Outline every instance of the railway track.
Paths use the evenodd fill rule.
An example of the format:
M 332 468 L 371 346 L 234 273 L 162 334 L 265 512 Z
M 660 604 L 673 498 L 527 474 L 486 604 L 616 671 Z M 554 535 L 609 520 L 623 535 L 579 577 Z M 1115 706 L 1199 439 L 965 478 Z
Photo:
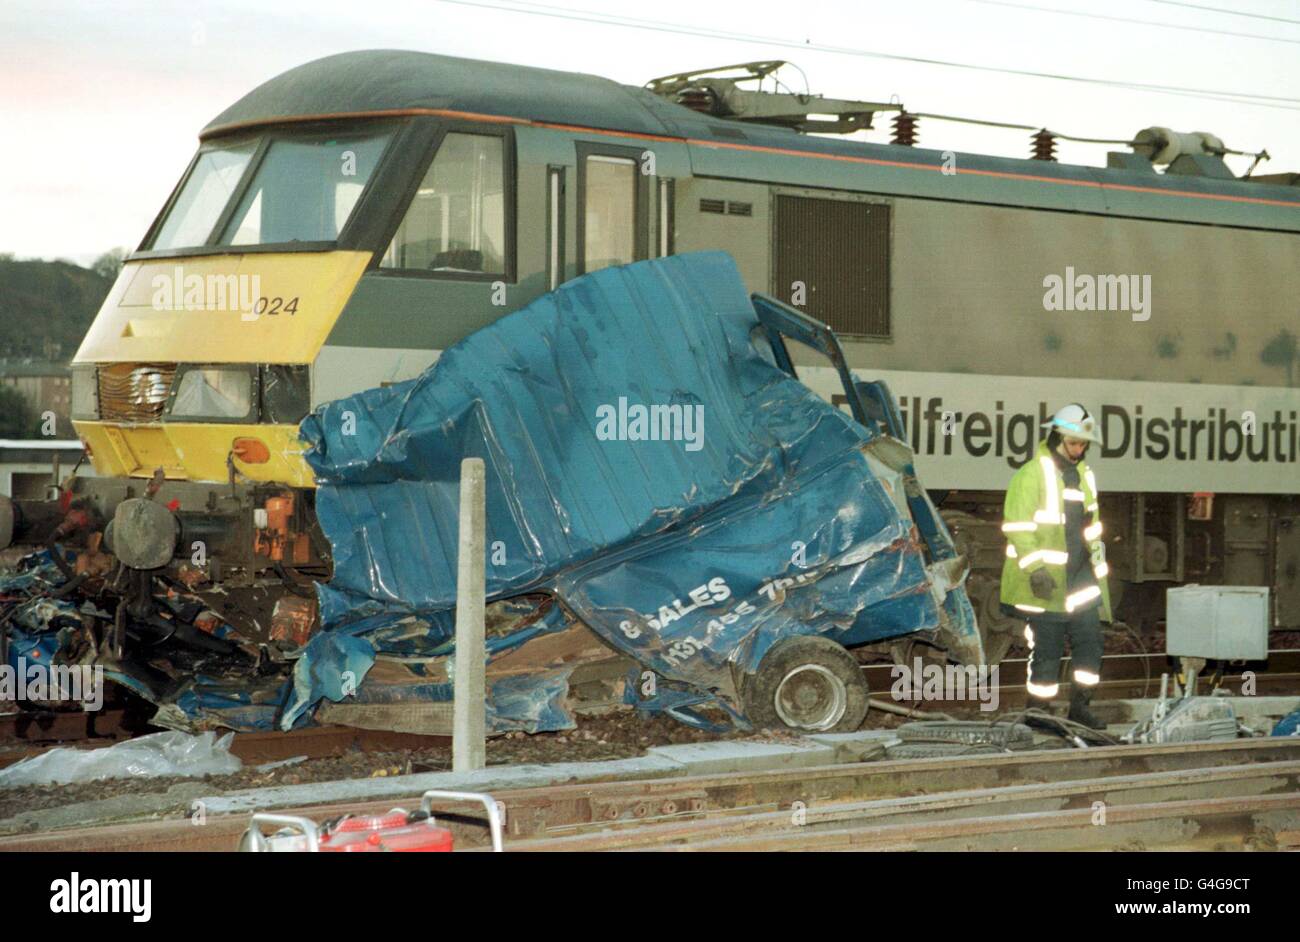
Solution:
M 1157 746 L 1131 746 L 847 764 L 814 768 L 618 782 L 585 783 L 495 792 L 506 811 L 507 851 L 877 849 L 1223 848 L 1290 849 L 1300 845 L 1300 740 L 1278 738 Z M 223 851 L 233 849 L 249 821 L 248 814 L 209 815 L 199 827 L 189 818 L 70 829 L 0 838 L 0 851 Z M 383 814 L 397 802 L 390 800 L 274 809 L 320 821 L 346 814 Z M 463 850 L 485 847 L 486 831 L 474 818 L 442 817 Z
M 894 798 L 826 802 L 800 807 L 675 823 L 663 822 L 599 833 L 537 839 L 515 843 L 513 850 L 583 851 L 675 848 L 720 849 L 815 849 L 827 844 L 897 844 L 902 834 L 910 844 L 913 827 L 951 819 L 1004 817 L 1016 821 L 1037 820 L 1033 816 L 1073 811 L 1085 811 L 1091 825 L 1099 826 L 1095 807 L 1113 808 L 1155 804 L 1175 798 L 1192 803 L 1235 797 L 1256 798 L 1262 790 L 1286 793 L 1300 801 L 1300 762 L 1279 762 L 1254 765 L 1179 770 L 930 793 Z M 870 838 L 853 835 L 858 831 L 870 831 Z
M 1084 808 L 1049 812 L 986 816 L 959 820 L 842 828 L 820 831 L 804 828 L 770 836 L 728 835 L 705 841 L 659 845 L 642 850 L 739 851 L 1053 851 L 1158 851 L 1300 850 L 1300 794 L 1143 803 L 1112 808 L 1104 824 L 1098 822 L 1095 811 Z M 530 849 L 516 845 L 514 851 Z

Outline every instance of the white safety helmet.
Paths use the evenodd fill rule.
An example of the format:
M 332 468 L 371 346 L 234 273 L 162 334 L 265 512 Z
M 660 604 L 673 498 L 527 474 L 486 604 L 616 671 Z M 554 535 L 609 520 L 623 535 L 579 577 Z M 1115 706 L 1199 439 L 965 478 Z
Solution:
M 1060 409 L 1043 427 L 1047 429 L 1054 428 L 1071 437 L 1085 440 L 1102 445 L 1101 431 L 1096 421 L 1081 404 L 1073 403 Z

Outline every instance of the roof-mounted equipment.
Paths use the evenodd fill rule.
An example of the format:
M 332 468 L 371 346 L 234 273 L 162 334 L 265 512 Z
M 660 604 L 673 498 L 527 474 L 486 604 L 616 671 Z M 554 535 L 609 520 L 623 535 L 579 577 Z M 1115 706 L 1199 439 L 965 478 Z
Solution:
M 779 60 L 768 60 L 720 67 L 665 76 L 645 83 L 647 89 L 673 102 L 714 117 L 786 127 L 800 132 L 845 134 L 872 128 L 873 113 L 882 111 L 897 112 L 902 110 L 901 104 L 832 99 L 789 91 L 767 91 L 740 87 L 741 83 L 761 83 L 770 75 L 778 88 L 782 87 L 772 73 L 789 63 Z M 724 74 L 738 72 L 743 74 L 728 77 Z
M 1144 158 L 1152 165 L 1164 165 L 1168 174 L 1199 176 L 1234 180 L 1236 176 L 1223 160 L 1225 154 L 1242 152 L 1227 149 L 1221 138 L 1207 132 L 1177 132 L 1165 127 L 1151 127 L 1139 131 L 1130 144 L 1133 154 L 1125 161 L 1109 160 L 1109 166 L 1124 165 L 1132 161 L 1133 156 Z

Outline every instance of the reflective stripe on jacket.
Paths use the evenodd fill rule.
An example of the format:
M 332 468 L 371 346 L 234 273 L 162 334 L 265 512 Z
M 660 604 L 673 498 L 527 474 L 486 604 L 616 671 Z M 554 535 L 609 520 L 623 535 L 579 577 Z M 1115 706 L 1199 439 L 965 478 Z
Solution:
M 1002 530 L 1007 542 L 1001 585 L 1001 602 L 1028 616 L 1045 612 L 1066 614 L 1095 605 L 1100 597 L 1102 621 L 1111 621 L 1106 564 L 1095 477 L 1084 461 L 1079 461 L 1079 489 L 1066 488 L 1061 473 L 1044 441 L 1039 443 L 1033 458 L 1018 470 L 1011 480 L 1005 499 Z M 1065 504 L 1066 500 L 1078 500 L 1084 504 L 1083 539 L 1090 555 L 1096 583 L 1067 593 L 1067 546 L 1065 530 Z M 1052 575 L 1056 585 L 1050 599 L 1041 599 L 1034 595 L 1030 583 L 1030 574 L 1043 567 Z

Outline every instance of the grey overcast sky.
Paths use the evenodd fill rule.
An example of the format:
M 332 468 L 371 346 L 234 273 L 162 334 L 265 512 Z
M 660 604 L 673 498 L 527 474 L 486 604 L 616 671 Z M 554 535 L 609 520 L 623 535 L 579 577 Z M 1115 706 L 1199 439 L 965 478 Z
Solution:
M 400 48 L 598 74 L 636 86 L 657 75 L 751 60 L 781 57 L 800 65 L 813 93 L 869 100 L 897 98 L 914 110 L 1036 125 L 1078 136 L 1125 139 L 1149 125 L 1216 132 L 1231 149 L 1269 151 L 1273 158 L 1257 172 L 1300 171 L 1300 0 L 962 0 L 823 2 L 819 0 L 658 0 L 548 0 L 548 4 L 490 0 L 284 0 L 192 0 L 183 4 L 137 0 L 4 0 L 0 7 L 0 251 L 23 257 L 65 258 L 84 264 L 114 245 L 134 248 L 189 160 L 202 125 L 260 82 L 303 62 L 349 49 Z M 866 51 L 1019 70 L 1274 97 L 1268 105 L 974 71 L 863 56 Z M 920 141 L 926 147 L 1027 157 L 1029 134 L 926 121 Z M 1103 164 L 1106 146 L 1065 144 L 1060 156 L 1071 163 Z M 584 21 L 583 17 L 659 24 L 658 30 Z M 886 120 L 867 139 L 888 139 Z M 1229 159 L 1240 174 L 1249 160 Z

